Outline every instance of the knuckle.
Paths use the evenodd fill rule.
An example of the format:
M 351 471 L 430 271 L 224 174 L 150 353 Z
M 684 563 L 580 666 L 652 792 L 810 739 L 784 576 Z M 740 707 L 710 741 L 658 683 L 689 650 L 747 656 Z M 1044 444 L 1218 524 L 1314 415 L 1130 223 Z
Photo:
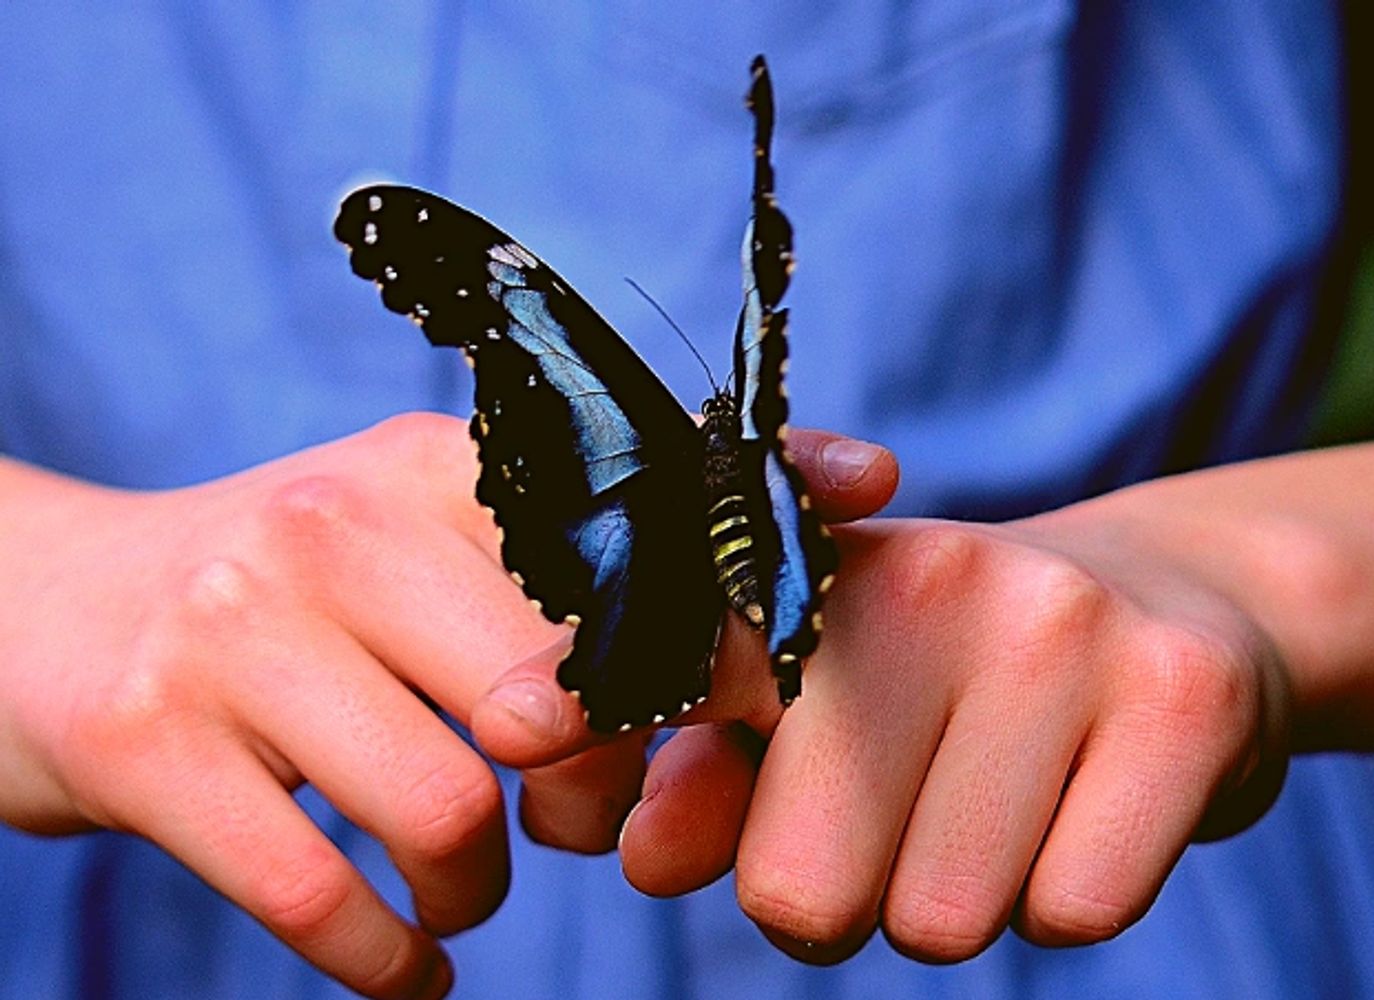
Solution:
M 1002 583 L 993 587 L 1002 610 L 999 620 L 1005 623 L 1002 658 L 997 659 L 1006 669 L 988 671 L 981 681 L 1002 683 L 1010 670 L 1016 687 L 1029 692 L 1049 690 L 1063 683 L 1065 672 L 1077 670 L 1116 616 L 1117 595 L 1097 577 L 1075 562 L 1037 552 L 1005 565 Z
M 196 773 L 208 747 L 214 746 L 217 729 L 207 723 L 201 693 L 187 676 L 189 661 L 184 647 L 146 642 L 133 651 L 121 668 L 75 694 L 62 721 L 66 736 L 52 744 L 53 758 L 72 799 L 84 815 L 112 828 L 145 831 L 150 818 L 146 806 L 149 795 L 163 794 Z M 111 774 L 119 774 L 119 781 L 111 781 Z
M 1039 559 L 1023 577 L 1027 586 L 1027 595 L 1032 604 L 1029 627 L 1031 636 L 1037 644 L 1047 645 L 1078 641 L 1082 637 L 1094 634 L 1110 612 L 1113 602 L 1112 594 L 1106 585 L 1080 564 L 1061 558 Z
M 1259 712 L 1257 684 L 1253 675 L 1247 668 L 1247 657 L 1236 645 L 1218 638 L 1180 627 L 1160 627 L 1150 631 L 1145 640 L 1142 676 L 1151 713 L 1168 724 L 1191 731 L 1234 732 L 1246 729 Z
M 286 542 L 293 547 L 303 547 L 308 551 L 316 552 L 356 534 L 367 521 L 365 500 L 359 487 L 345 477 L 328 474 L 311 474 L 294 477 L 276 486 L 269 494 L 264 504 L 263 515 L 269 535 Z
M 75 706 L 71 725 L 81 738 L 63 742 L 73 757 L 81 757 L 94 767 L 97 776 L 117 761 L 125 768 L 133 767 L 136 761 L 157 756 L 167 750 L 184 730 L 179 721 L 189 712 L 191 699 L 174 662 L 153 657 L 144 657 L 135 661 L 96 690 L 88 691 Z
M 238 629 L 251 614 L 258 599 L 257 582 L 248 567 L 232 558 L 210 557 L 191 566 L 179 582 L 173 603 L 183 627 L 190 627 L 190 634 L 181 636 L 182 642 L 191 647 L 199 644 L 207 634 L 217 634 L 227 629 Z
M 877 582 L 884 592 L 880 595 L 893 604 L 912 603 L 924 604 L 962 592 L 973 586 L 982 574 L 992 540 L 968 526 L 950 523 L 937 523 L 918 530 L 899 542 L 894 557 L 884 563 L 884 573 Z
M 437 860 L 447 858 L 470 844 L 475 836 L 503 809 L 503 798 L 499 782 L 487 768 L 481 768 L 475 772 L 445 764 L 435 769 L 410 787 L 398 803 L 397 813 L 403 837 L 411 849 L 424 858 Z
M 355 890 L 352 874 L 347 861 L 321 848 L 315 848 L 296 855 L 266 873 L 261 882 L 252 892 L 248 908 L 258 914 L 266 925 L 284 939 L 295 942 L 308 942 L 329 936 L 351 903 Z
M 869 906 L 847 899 L 842 891 L 833 891 L 832 881 L 779 869 L 765 870 L 757 866 L 740 869 L 736 882 L 737 899 L 742 911 L 759 926 L 823 949 L 866 938 L 875 923 L 875 915 Z
M 968 959 L 984 950 L 996 939 L 1005 921 L 1005 905 L 999 900 L 989 900 L 979 879 L 966 878 L 926 879 L 921 885 L 890 896 L 884 904 L 883 933 L 895 950 L 908 957 L 927 962 L 953 962 Z

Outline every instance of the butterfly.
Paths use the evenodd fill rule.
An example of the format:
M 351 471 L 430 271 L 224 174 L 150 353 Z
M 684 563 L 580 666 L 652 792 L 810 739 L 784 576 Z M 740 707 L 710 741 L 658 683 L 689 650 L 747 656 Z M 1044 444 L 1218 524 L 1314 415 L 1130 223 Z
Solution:
M 792 270 L 792 228 L 776 203 L 770 151 L 775 107 L 763 56 L 755 58 L 747 100 L 756 127 L 752 211 L 742 247 L 744 301 L 735 330 L 733 383 L 704 400 L 700 427 L 627 343 L 566 282 L 524 246 L 486 220 L 429 192 L 380 184 L 347 195 L 333 230 L 350 251 L 353 272 L 378 284 L 385 307 L 417 321 L 432 344 L 460 348 L 475 371 L 475 408 L 469 427 L 481 461 L 475 496 L 495 513 L 504 565 L 549 620 L 576 625 L 575 640 L 557 672 L 560 685 L 579 696 L 592 730 L 611 732 L 671 719 L 707 697 L 717 637 L 727 604 L 765 636 L 780 699 L 785 706 L 800 694 L 800 668 L 819 643 L 821 603 L 837 565 L 836 551 L 784 449 L 787 310 L 778 308 Z

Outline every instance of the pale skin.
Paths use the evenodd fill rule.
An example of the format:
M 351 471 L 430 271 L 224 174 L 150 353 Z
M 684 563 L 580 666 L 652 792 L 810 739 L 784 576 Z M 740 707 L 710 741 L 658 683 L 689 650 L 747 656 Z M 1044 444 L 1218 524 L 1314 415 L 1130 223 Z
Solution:
M 62 834 L 102 827 L 138 833 L 165 848 L 320 968 L 369 997 L 427 997 L 445 994 L 453 977 L 436 939 L 480 922 L 501 903 L 510 873 L 501 789 L 491 769 L 421 700 L 420 691 L 461 721 L 502 673 L 530 658 L 548 668 L 569 631 L 539 616 L 500 565 L 491 514 L 473 500 L 477 464 L 464 420 L 414 413 L 338 441 L 214 482 L 179 490 L 140 493 L 101 489 L 0 457 L 0 821 L 41 834 Z M 380 839 L 413 890 L 415 924 L 394 914 L 286 793 L 309 780 L 347 816 Z M 862 516 L 887 499 L 863 489 L 836 492 L 839 512 Z M 623 776 L 621 745 L 581 755 L 589 774 L 603 757 Z M 830 436 L 798 434 L 799 453 L 810 462 Z M 635 784 L 596 826 L 624 818 L 639 788 Z M 586 744 L 580 733 L 566 739 L 570 752 Z
M 646 893 L 672 896 L 706 884 L 734 866 L 740 906 L 780 948 L 806 961 L 834 962 L 854 953 L 877 928 L 904 955 L 935 962 L 966 960 L 987 946 L 1009 923 L 1030 940 L 1047 945 L 1090 943 L 1114 936 L 1144 913 L 1188 842 L 1236 833 L 1262 814 L 1278 791 L 1289 752 L 1374 747 L 1374 445 L 1360 445 L 1241 464 L 1147 483 L 1033 518 L 997 525 L 882 520 L 836 530 L 844 567 L 828 600 L 826 638 L 805 672 L 803 698 L 779 713 L 757 643 L 739 627 L 728 633 L 714 696 L 654 759 L 618 842 L 626 876 Z M 525 768 L 565 752 L 564 738 L 578 730 L 575 708 L 531 665 L 509 701 L 498 688 L 476 707 L 475 733 L 497 757 Z M 548 843 L 588 850 L 614 840 L 616 827 L 574 807 L 550 778 L 526 780 L 525 826 Z M 627 748 L 619 773 L 603 766 L 592 779 L 576 761 L 552 765 L 617 802 L 638 779 Z M 527 722 L 541 698 L 555 712 L 544 725 Z
M 887 520 L 837 530 L 845 565 L 828 602 L 825 640 L 806 672 L 803 698 L 782 714 L 752 635 L 729 631 L 712 697 L 644 772 L 642 735 L 598 744 L 551 675 L 568 633 L 539 619 L 499 565 L 489 515 L 471 500 L 475 463 L 461 422 L 418 414 L 214 483 L 161 494 L 109 492 L 8 462 L 0 464 L 0 690 L 0 820 L 41 833 L 104 827 L 132 830 L 161 844 L 321 968 L 371 997 L 441 996 L 452 978 L 435 938 L 478 923 L 500 903 L 509 873 L 499 788 L 491 772 L 414 694 L 417 688 L 466 723 L 494 756 L 527 770 L 522 816 L 536 838 L 584 852 L 611 848 L 627 811 L 620 849 L 629 880 L 656 895 L 690 891 L 736 866 L 741 906 L 781 948 L 813 962 L 851 954 L 879 925 L 899 950 L 923 959 L 954 960 L 977 953 L 1009 920 L 1036 942 L 1087 942 L 1111 936 L 1142 914 L 1188 841 L 1244 827 L 1270 800 L 1289 748 L 1367 747 L 1374 708 L 1374 528 L 1365 516 L 1374 492 L 1374 449 L 1353 447 L 1164 480 L 1000 527 Z M 394 915 L 285 794 L 305 779 L 386 844 L 415 894 L 417 926 Z M 828 435 L 794 435 L 794 450 L 826 517 L 864 517 L 888 499 L 897 473 L 886 452 L 827 449 Z

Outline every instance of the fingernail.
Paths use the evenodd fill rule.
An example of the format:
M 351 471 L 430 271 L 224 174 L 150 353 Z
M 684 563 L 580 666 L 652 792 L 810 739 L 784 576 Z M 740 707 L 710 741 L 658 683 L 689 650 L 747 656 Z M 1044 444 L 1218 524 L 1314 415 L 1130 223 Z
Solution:
M 847 438 L 837 438 L 823 445 L 820 452 L 822 469 L 827 480 L 836 487 L 845 488 L 854 486 L 875 462 L 882 450 L 879 446 L 863 441 Z
M 491 691 L 488 698 L 531 729 L 540 734 L 545 734 L 555 731 L 559 721 L 560 707 L 554 694 L 544 682 L 527 679 L 517 679 L 498 686 Z

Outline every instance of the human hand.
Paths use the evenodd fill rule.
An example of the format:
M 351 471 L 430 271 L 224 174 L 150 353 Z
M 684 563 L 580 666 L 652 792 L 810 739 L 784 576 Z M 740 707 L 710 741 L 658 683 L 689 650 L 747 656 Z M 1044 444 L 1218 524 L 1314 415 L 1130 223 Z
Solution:
M 837 531 L 843 567 L 826 605 L 826 636 L 806 669 L 803 698 L 781 714 L 756 640 L 739 627 L 726 636 L 712 696 L 693 719 L 714 721 L 679 732 L 656 754 L 620 840 L 622 862 L 630 882 L 653 894 L 678 894 L 704 885 L 734 865 L 741 906 L 779 947 L 807 961 L 838 961 L 858 949 L 878 925 L 900 952 L 929 961 L 954 961 L 976 955 L 1011 921 L 1026 938 L 1045 944 L 1085 943 L 1113 936 L 1144 913 L 1188 841 L 1235 832 L 1260 815 L 1281 784 L 1289 729 L 1290 679 L 1276 643 L 1254 614 L 1176 551 L 1138 528 L 1139 502 L 1127 496 L 997 527 L 918 521 L 873 522 Z M 542 813 L 546 840 L 564 840 L 556 812 Z M 500 755 L 514 758 L 525 750 L 512 742 Z
M 558 848 L 600 854 L 614 848 L 622 820 L 638 799 L 645 770 L 645 747 L 651 731 L 644 730 L 611 740 L 587 730 L 581 706 L 554 683 L 545 657 L 513 668 L 474 708 L 471 730 L 491 755 L 522 770 L 521 822 L 534 839 Z M 793 428 L 788 436 L 788 452 L 809 480 L 809 496 L 821 518 L 831 523 L 869 516 L 885 505 L 896 488 L 898 473 L 895 457 L 884 448 L 825 432 Z M 674 720 L 674 727 L 721 716 L 723 667 L 718 662 L 712 696 L 705 705 Z M 767 704 L 760 709 L 769 729 L 775 721 L 778 708 L 775 682 L 769 679 Z M 726 632 L 731 630 L 731 616 L 727 615 Z
M 829 634 L 807 672 L 807 694 L 778 722 L 751 794 L 748 747 L 718 731 L 680 734 L 647 776 L 643 806 L 626 823 L 621 854 L 629 880 L 653 893 L 687 892 L 715 873 L 731 842 L 693 844 L 686 818 L 710 800 L 739 804 L 736 879 L 741 906 L 781 948 L 800 958 L 828 963 L 853 953 L 878 924 L 898 951 L 929 962 L 967 959 L 991 943 L 1010 920 L 1033 942 L 1052 945 L 1092 942 L 1113 936 L 1144 913 L 1189 840 L 1232 832 L 1256 818 L 1276 793 L 1283 772 L 1288 712 L 1287 678 L 1270 638 L 1239 609 L 1168 565 L 1114 549 L 1106 537 L 1069 520 L 993 527 L 907 522 L 866 524 L 840 536 L 846 571 L 829 599 Z M 756 718 L 763 693 L 745 691 L 732 715 Z
M 371 997 L 438 996 L 452 976 L 435 938 L 475 924 L 495 910 L 508 884 L 508 855 L 500 788 L 490 768 L 420 699 L 420 690 L 461 721 L 498 673 L 555 643 L 561 631 L 536 614 L 499 564 L 491 516 L 474 502 L 475 456 L 464 425 L 450 418 L 416 414 L 222 480 L 164 493 L 127 493 L 97 488 L 8 463 L 0 465 L 0 650 L 0 820 L 31 831 L 54 835 L 98 826 L 134 832 L 159 843 L 321 969 Z M 394 914 L 287 793 L 308 779 L 349 818 L 382 840 L 412 889 L 418 927 Z

